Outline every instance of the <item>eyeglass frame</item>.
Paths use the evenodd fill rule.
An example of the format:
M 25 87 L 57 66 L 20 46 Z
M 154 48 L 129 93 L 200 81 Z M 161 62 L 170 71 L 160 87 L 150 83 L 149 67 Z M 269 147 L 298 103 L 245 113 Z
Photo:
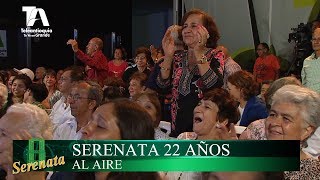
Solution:
M 70 94 L 66 97 L 69 99 L 73 99 L 71 100 L 78 101 L 80 99 L 85 99 L 94 100 L 94 99 L 87 97 L 82 97 L 78 94 L 72 95 Z

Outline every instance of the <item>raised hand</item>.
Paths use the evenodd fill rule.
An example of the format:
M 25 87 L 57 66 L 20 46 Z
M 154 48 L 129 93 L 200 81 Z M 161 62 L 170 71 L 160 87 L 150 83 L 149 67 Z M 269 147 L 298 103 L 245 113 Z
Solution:
M 206 52 L 207 48 L 206 49 L 207 40 L 208 40 L 210 36 L 207 30 L 204 26 L 200 25 L 198 25 L 198 29 L 197 33 L 198 37 L 198 42 L 195 46 L 194 48 L 195 52 L 195 55 L 197 59 L 200 59 L 202 55 L 203 56 Z
M 162 40 L 162 47 L 164 51 L 165 57 L 169 58 L 167 59 L 172 59 L 176 48 L 175 45 L 173 36 L 170 34 L 174 31 L 174 27 L 177 25 L 173 25 L 169 27 L 166 32 Z
M 74 52 L 77 52 L 79 50 L 77 41 L 73 39 L 69 39 L 67 42 L 67 45 L 71 45 Z

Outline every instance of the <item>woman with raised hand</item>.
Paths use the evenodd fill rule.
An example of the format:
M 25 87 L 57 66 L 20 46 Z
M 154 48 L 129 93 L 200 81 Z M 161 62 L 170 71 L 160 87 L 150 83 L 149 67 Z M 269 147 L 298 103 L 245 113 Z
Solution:
M 164 59 L 160 66 L 161 67 L 160 72 L 157 78 L 157 84 L 160 88 L 165 89 L 171 87 L 172 92 L 171 115 L 172 119 L 171 126 L 171 132 L 170 136 L 177 137 L 181 132 L 192 131 L 193 122 L 192 118 L 193 116 L 192 112 L 202 96 L 203 91 L 222 86 L 223 82 L 222 77 L 224 56 L 222 52 L 215 49 L 217 46 L 217 42 L 220 37 L 217 27 L 212 17 L 203 11 L 198 9 L 192 9 L 183 16 L 181 24 L 182 25 L 181 29 L 176 26 L 169 27 L 164 36 L 162 41 L 162 45 L 164 52 Z M 185 50 L 180 50 L 181 44 L 177 43 L 178 39 L 182 40 L 186 48 Z

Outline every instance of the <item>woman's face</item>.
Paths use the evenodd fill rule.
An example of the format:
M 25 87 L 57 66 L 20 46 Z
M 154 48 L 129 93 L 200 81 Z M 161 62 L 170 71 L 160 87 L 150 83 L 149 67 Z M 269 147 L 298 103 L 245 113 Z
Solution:
M 146 67 L 147 65 L 147 58 L 145 53 L 139 53 L 135 58 L 135 62 L 137 65 L 137 67 Z
M 54 87 L 56 85 L 57 81 L 55 76 L 53 75 L 46 75 L 44 78 L 44 83 L 46 86 L 47 87 Z
M 129 85 L 129 89 L 128 87 L 129 91 L 130 97 L 132 97 L 137 94 L 141 93 L 143 90 L 143 86 L 142 86 L 140 81 L 136 79 L 131 79 Z
M 15 98 L 16 97 L 23 97 L 26 90 L 27 90 L 26 87 L 25 82 L 24 84 L 23 80 L 17 79 L 14 82 L 13 80 L 12 87 L 12 92 Z
M 280 102 L 275 104 L 271 107 L 269 116 L 268 117 L 265 122 L 266 126 L 266 135 L 268 140 L 302 140 L 301 135 L 304 130 L 305 129 L 301 129 L 304 127 L 304 122 L 303 118 L 301 114 L 301 108 L 295 104 L 282 102 L 284 103 Z
M 217 122 L 217 114 L 219 110 L 218 106 L 213 102 L 209 100 L 201 100 L 197 106 L 195 107 L 194 112 L 193 126 L 193 130 L 198 136 L 205 135 L 209 134 L 214 128 L 215 130 L 215 126 Z
M 267 52 L 267 50 L 263 45 L 259 44 L 257 47 L 257 50 L 256 50 L 259 57 L 263 57 Z
M 239 102 L 241 97 L 241 90 L 239 88 L 232 84 L 228 81 L 227 84 L 227 89 L 229 93 L 234 100 Z
M 140 104 L 149 114 L 152 118 L 154 124 L 158 124 L 156 123 L 157 119 L 157 111 L 155 106 L 150 100 L 147 96 L 143 95 L 144 96 L 141 96 L 136 100 L 138 104 Z
M 271 84 L 263 84 L 261 88 L 260 95 L 261 93 L 261 97 L 265 102 L 264 96 L 268 89 L 269 89 L 270 85 Z
M 121 138 L 120 130 L 117 123 L 118 119 L 117 118 L 113 113 L 114 111 L 114 107 L 112 103 L 108 103 L 97 108 L 93 114 L 93 119 L 81 130 L 82 134 L 82 139 L 101 140 L 120 140 Z
M 120 59 L 121 61 L 122 57 L 122 51 L 119 49 L 115 49 L 114 56 L 115 59 Z
M 199 43 L 200 38 L 199 29 L 203 24 L 202 19 L 202 15 L 196 14 L 191 14 L 187 19 L 183 25 L 182 31 L 182 35 L 184 43 L 188 46 L 192 45 L 193 44 Z

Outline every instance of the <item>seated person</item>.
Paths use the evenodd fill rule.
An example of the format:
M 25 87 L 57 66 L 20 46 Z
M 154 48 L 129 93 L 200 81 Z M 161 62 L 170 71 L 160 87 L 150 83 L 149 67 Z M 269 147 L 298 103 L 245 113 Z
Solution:
M 134 96 L 133 99 L 135 101 L 140 105 L 149 113 L 152 118 L 152 120 L 155 130 L 155 139 L 170 139 L 168 135 L 169 134 L 167 134 L 161 130 L 159 126 L 161 118 L 161 107 L 160 102 L 158 98 L 156 93 L 151 93 L 143 92 L 145 93 L 141 93 Z
M 33 137 L 41 138 L 49 140 L 52 139 L 52 124 L 47 113 L 42 109 L 34 105 L 25 103 L 21 104 L 17 103 L 19 104 L 14 104 L 9 107 L 6 114 L 0 119 L 0 167 L 7 172 L 7 179 L 29 179 L 36 180 L 45 179 L 45 171 L 33 171 L 24 173 L 20 173 L 15 175 L 12 174 L 13 153 L 13 149 L 12 140 L 27 140 Z
M 147 76 L 143 73 L 139 72 L 135 72 L 130 78 L 130 81 L 128 89 L 129 91 L 130 98 L 131 98 L 135 95 L 141 93 L 145 90 L 145 84 L 147 80 Z
M 181 133 L 178 137 L 178 139 L 186 139 L 209 140 L 217 140 L 222 139 L 218 131 L 218 127 L 223 126 L 228 127 L 232 124 L 237 123 L 239 116 L 239 112 L 237 108 L 237 103 L 234 101 L 226 90 L 221 88 L 215 88 L 215 89 L 205 92 L 203 99 L 199 103 L 194 109 L 193 114 L 194 114 L 193 121 L 193 132 L 189 132 Z M 197 172 L 171 172 L 166 174 L 167 179 L 199 179 L 201 174 Z
M 285 171 L 284 174 L 285 179 L 318 179 L 320 171 L 320 163 L 319 159 L 312 156 L 303 149 L 308 146 L 312 146 L 315 144 L 308 144 L 308 141 L 317 128 L 320 126 L 320 122 L 318 118 L 320 115 L 320 109 L 315 107 L 320 107 L 320 95 L 316 92 L 307 88 L 295 85 L 285 85 L 275 92 L 272 99 L 269 117 L 265 121 L 265 129 L 264 134 L 258 135 L 261 137 L 265 137 L 266 140 L 300 140 L 300 171 Z M 225 127 L 221 126 L 219 132 L 225 137 L 222 139 L 232 139 L 234 135 Z
M 265 104 L 255 95 L 257 95 L 258 85 L 255 81 L 253 76 L 250 72 L 243 70 L 241 70 L 234 73 L 228 77 L 227 88 L 232 98 L 239 103 L 238 110 L 239 108 L 240 114 L 240 118 L 238 122 L 237 121 L 237 125 L 243 126 L 247 126 L 252 122 L 259 119 L 266 118 L 268 115 L 267 109 Z
M 34 84 L 31 84 L 27 91 L 26 90 L 24 94 L 24 98 L 23 102 L 25 103 L 28 103 L 33 104 L 43 109 L 45 109 L 47 108 L 43 106 L 41 102 L 47 98 L 48 94 L 48 90 L 44 84 L 36 83 L 32 83 Z
M 222 124 L 228 127 L 232 123 L 237 123 L 239 116 L 239 112 L 237 108 L 237 103 L 231 97 L 229 93 L 225 90 L 221 88 L 216 88 L 206 92 L 203 98 L 195 108 L 194 111 L 194 116 L 193 131 L 192 133 L 188 132 L 183 133 L 178 136 L 178 139 L 196 139 L 201 140 L 205 139 L 210 140 L 216 140 L 221 139 L 217 133 L 216 129 Z
M 264 103 L 265 101 L 265 94 L 272 83 L 274 81 L 264 81 L 261 83 L 260 92 L 260 94 L 256 97 L 260 98 Z
M 154 130 L 152 122 L 151 117 L 146 110 L 141 107 L 136 103 L 126 98 L 120 98 L 109 102 L 100 106 L 94 111 L 93 115 L 93 119 L 81 130 L 82 134 L 82 139 L 93 140 L 154 140 Z M 139 176 L 141 180 L 142 179 L 155 179 L 160 176 L 157 172 L 153 173 L 133 172 L 111 172 L 79 173 L 68 173 L 58 172 L 51 175 L 51 180 L 57 180 L 62 176 L 68 174 L 76 179 L 88 179 L 91 177 L 95 177 L 95 179 L 138 179 Z

